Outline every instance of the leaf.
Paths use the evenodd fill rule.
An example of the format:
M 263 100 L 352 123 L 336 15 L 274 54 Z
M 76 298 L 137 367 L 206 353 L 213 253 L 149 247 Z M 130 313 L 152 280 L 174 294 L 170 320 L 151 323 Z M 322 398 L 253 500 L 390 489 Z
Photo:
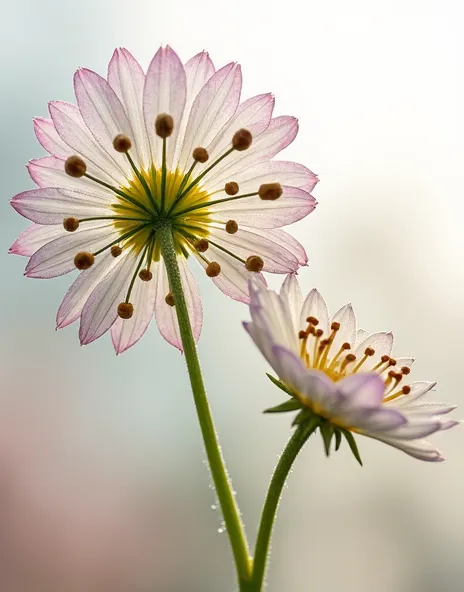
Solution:
M 301 408 L 301 403 L 297 399 L 293 398 L 278 405 L 267 409 L 262 412 L 264 413 L 278 413 L 283 412 L 294 411 Z
M 294 393 L 283 383 L 278 379 L 274 377 L 268 373 L 266 373 L 266 375 L 271 381 L 271 382 L 287 394 L 292 397 L 294 397 Z
M 342 432 L 346 439 L 354 456 L 361 466 L 363 466 L 363 464 L 361 459 L 359 453 L 356 442 L 352 434 L 347 430 L 342 430 Z
M 334 434 L 334 427 L 330 422 L 326 422 L 320 426 L 320 430 L 323 440 L 325 448 L 326 456 L 328 457 L 330 453 L 330 446 L 332 438 Z

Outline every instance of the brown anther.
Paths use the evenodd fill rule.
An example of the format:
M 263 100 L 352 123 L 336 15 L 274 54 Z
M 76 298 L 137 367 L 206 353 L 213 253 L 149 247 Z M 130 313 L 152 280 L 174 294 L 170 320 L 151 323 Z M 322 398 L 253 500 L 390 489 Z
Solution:
M 239 186 L 237 182 L 231 181 L 232 182 L 227 182 L 225 185 L 224 190 L 226 194 L 232 196 L 236 195 L 239 191 Z
M 87 169 L 86 164 L 82 158 L 76 155 L 74 155 L 67 158 L 64 165 L 65 171 L 68 175 L 75 178 L 79 178 L 85 175 Z
M 396 372 L 394 370 L 390 370 L 388 373 L 388 377 L 393 379 L 396 378 Z
M 212 278 L 216 277 L 220 274 L 221 270 L 221 266 L 216 262 L 212 261 L 214 262 L 210 262 L 206 268 L 206 272 L 207 276 Z
M 315 326 L 316 326 L 319 324 L 319 320 L 313 316 L 309 316 L 306 318 L 306 322 Z
M 333 322 L 331 325 L 331 330 L 334 331 L 338 331 L 340 328 L 340 323 L 338 322 Z
M 207 240 L 203 238 L 202 239 L 198 239 L 194 244 L 195 249 L 199 252 L 205 252 L 209 249 L 209 244 Z
M 76 254 L 74 259 L 74 263 L 77 269 L 82 270 L 87 270 L 93 265 L 95 258 L 93 254 L 89 252 L 80 252 Z
M 330 340 L 329 339 L 325 339 L 320 342 L 320 347 L 321 345 L 323 349 L 324 348 L 330 343 Z
M 174 128 L 174 124 L 173 119 L 170 115 L 165 113 L 161 113 L 156 117 L 155 124 L 155 129 L 156 133 L 159 137 L 164 139 L 168 137 L 172 134 Z
M 354 362 L 356 360 L 356 356 L 353 354 L 349 354 L 345 357 L 345 361 L 350 362 Z
M 238 225 L 236 221 L 231 219 L 232 220 L 228 220 L 225 226 L 225 229 L 227 233 L 231 234 L 235 234 L 238 230 Z
M 395 378 L 398 382 L 402 380 L 403 376 L 403 374 L 401 373 L 396 373 L 395 376 Z
M 174 298 L 173 294 L 170 292 L 166 295 L 165 300 L 166 304 L 167 304 L 172 307 L 175 305 Z
M 384 363 L 389 362 L 390 360 L 390 356 L 386 355 L 382 355 L 381 357 L 381 361 Z
M 403 375 L 407 375 L 410 374 L 411 370 L 409 367 L 405 366 L 401 368 L 401 372 Z
M 131 318 L 133 316 L 134 308 L 132 304 L 128 302 L 123 302 L 118 305 L 118 307 L 117 312 L 119 317 L 126 320 Z
M 301 330 L 298 335 L 299 339 L 303 339 L 307 338 L 308 334 L 307 335 L 306 331 Z
M 278 183 L 269 183 L 267 184 L 263 184 L 259 187 L 258 194 L 262 200 L 266 200 L 273 201 L 281 197 L 283 191 L 282 186 Z
M 264 266 L 264 262 L 262 258 L 258 256 L 254 255 L 251 255 L 253 256 L 248 257 L 245 263 L 245 266 L 248 271 L 253 272 L 260 273 Z
M 252 142 L 252 135 L 250 131 L 246 129 L 242 128 L 235 133 L 232 139 L 232 145 L 234 149 L 239 151 L 243 151 L 247 149 L 251 146 Z
M 122 249 L 121 247 L 117 245 L 113 245 L 111 248 L 111 254 L 113 257 L 117 257 L 121 255 L 122 251 Z
M 126 135 L 122 134 L 118 134 L 114 139 L 113 142 L 113 146 L 116 151 L 121 153 L 125 153 L 129 151 L 131 149 L 132 145 L 131 140 Z
M 69 232 L 74 232 L 79 226 L 79 220 L 73 217 L 69 217 L 64 219 L 63 224 L 64 229 Z
M 309 334 L 313 335 L 316 335 L 316 330 L 314 326 L 310 325 L 307 330 L 308 336 Z
M 208 151 L 204 148 L 202 147 L 198 147 L 193 150 L 192 155 L 193 159 L 197 162 L 202 163 L 204 163 L 208 161 L 209 157 Z
M 398 363 L 397 362 L 395 359 L 391 358 L 389 358 L 389 364 L 390 366 L 394 366 Z
M 407 385 L 406 385 L 402 387 L 402 390 L 401 388 L 403 394 L 405 394 L 405 395 L 410 393 L 411 391 L 411 387 Z
M 367 347 L 364 352 L 366 356 L 373 356 L 375 354 L 375 350 L 373 348 L 369 347 Z
M 319 330 L 314 330 L 314 335 L 318 338 L 320 338 L 323 334 L 323 330 L 321 329 L 317 329 Z
M 343 350 L 347 350 L 351 349 L 351 347 L 350 343 L 346 342 L 344 342 L 341 347 Z
M 139 278 L 143 281 L 147 282 L 151 280 L 153 276 L 152 272 L 147 269 L 142 269 L 139 273 Z

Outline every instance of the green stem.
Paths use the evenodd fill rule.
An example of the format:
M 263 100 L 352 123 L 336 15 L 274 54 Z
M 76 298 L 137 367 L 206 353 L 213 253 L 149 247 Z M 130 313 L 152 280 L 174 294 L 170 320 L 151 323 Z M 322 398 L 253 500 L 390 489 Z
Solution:
M 251 577 L 251 564 L 248 547 L 239 512 L 222 456 L 205 389 L 195 342 L 193 335 L 178 265 L 171 227 L 167 225 L 157 230 L 157 236 L 166 268 L 171 291 L 173 295 L 185 357 L 190 379 L 195 404 L 206 451 L 213 479 L 229 537 L 235 561 L 239 581 L 249 581 Z
M 306 426 L 301 425 L 294 432 L 287 444 L 280 458 L 273 475 L 266 498 L 263 509 L 257 539 L 254 558 L 251 582 L 241 588 L 241 592 L 261 592 L 264 580 L 265 572 L 273 526 L 278 506 L 281 496 L 283 488 L 291 468 L 299 452 L 309 437 L 313 430 L 308 430 Z

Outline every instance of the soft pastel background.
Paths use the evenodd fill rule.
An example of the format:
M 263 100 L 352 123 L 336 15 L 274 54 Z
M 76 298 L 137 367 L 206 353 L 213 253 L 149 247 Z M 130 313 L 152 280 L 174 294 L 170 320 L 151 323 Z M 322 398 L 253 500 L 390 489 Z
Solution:
M 397 354 L 417 356 L 416 378 L 440 381 L 436 399 L 463 405 L 462 374 L 464 206 L 464 70 L 461 2 L 448 0 L 342 1 L 251 0 L 191 2 L 20 0 L 3 4 L 0 62 L 2 159 L 1 245 L 0 422 L 0 590 L 7 592 L 233 592 L 235 585 L 228 547 L 207 468 L 182 357 L 159 337 L 155 325 L 135 348 L 117 358 L 107 337 L 81 349 L 75 326 L 55 333 L 54 314 L 70 281 L 69 276 L 50 281 L 26 280 L 22 275 L 26 260 L 5 253 L 26 222 L 9 207 L 9 197 L 33 186 L 24 167 L 26 160 L 43 154 L 32 133 L 32 115 L 47 115 L 47 99 L 73 100 L 72 74 L 81 65 L 104 73 L 114 47 L 127 46 L 145 67 L 161 43 L 170 43 L 185 59 L 206 47 L 217 66 L 237 59 L 244 67 L 244 96 L 273 90 L 278 114 L 294 114 L 300 118 L 300 134 L 286 155 L 311 167 L 322 179 L 314 192 L 320 204 L 315 213 L 292 229 L 307 248 L 311 265 L 299 274 L 305 290 L 317 285 L 333 309 L 352 300 L 364 329 L 392 329 L 397 337 Z M 459 428 L 434 439 L 450 460 L 437 466 L 422 463 L 370 440 L 359 440 L 365 466 L 362 470 L 345 449 L 326 461 L 318 438 L 305 448 L 285 489 L 277 524 L 267 591 L 422 592 L 461 592 L 464 580 L 464 440 Z M 239 323 L 249 316 L 245 306 L 226 299 L 200 274 L 206 318 L 199 349 L 218 429 L 250 537 L 255 538 L 260 507 L 276 459 L 289 434 L 289 417 L 265 417 L 260 411 L 282 399 L 263 374 L 268 368 Z

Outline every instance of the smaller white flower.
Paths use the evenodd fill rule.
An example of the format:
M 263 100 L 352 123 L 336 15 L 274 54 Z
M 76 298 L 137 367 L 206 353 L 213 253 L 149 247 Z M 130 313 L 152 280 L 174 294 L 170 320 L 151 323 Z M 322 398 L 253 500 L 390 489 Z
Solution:
M 423 396 L 435 387 L 435 382 L 409 381 L 413 358 L 392 358 L 393 336 L 391 332 L 368 333 L 356 327 L 356 318 L 351 305 L 344 306 L 330 318 L 324 298 L 314 288 L 304 300 L 295 275 L 288 275 L 278 295 L 261 283 L 252 282 L 250 286 L 252 322 L 244 323 L 246 329 L 280 379 L 279 385 L 294 398 L 269 411 L 302 409 L 295 422 L 315 420 L 321 430 L 328 453 L 331 436 L 335 434 L 338 447 L 342 433 L 346 437 L 357 456 L 357 452 L 352 433 L 368 436 L 395 447 L 418 459 L 429 461 L 443 461 L 444 457 L 429 441 L 422 439 L 433 433 L 453 427 L 460 422 L 442 417 L 457 407 L 439 403 L 423 402 Z

